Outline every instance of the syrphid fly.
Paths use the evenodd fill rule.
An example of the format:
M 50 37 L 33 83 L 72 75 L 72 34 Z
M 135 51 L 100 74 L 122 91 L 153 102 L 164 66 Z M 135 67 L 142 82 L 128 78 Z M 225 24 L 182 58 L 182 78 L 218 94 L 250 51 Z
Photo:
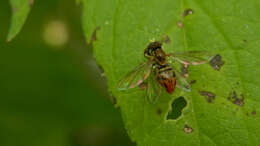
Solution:
M 147 61 L 142 63 L 129 73 L 123 78 L 119 81 L 118 88 L 120 90 L 125 90 L 136 87 L 146 82 L 146 94 L 147 98 L 151 103 L 155 103 L 158 99 L 162 91 L 162 88 L 165 88 L 168 93 L 171 94 L 174 92 L 175 87 L 178 87 L 187 92 L 191 91 L 191 86 L 185 77 L 174 67 L 173 63 L 177 61 L 187 68 L 190 65 L 198 65 L 206 63 L 214 56 L 205 51 L 194 51 L 178 52 L 166 54 L 162 48 L 162 43 L 159 41 L 152 41 L 147 47 L 144 52 L 144 56 L 148 59 Z

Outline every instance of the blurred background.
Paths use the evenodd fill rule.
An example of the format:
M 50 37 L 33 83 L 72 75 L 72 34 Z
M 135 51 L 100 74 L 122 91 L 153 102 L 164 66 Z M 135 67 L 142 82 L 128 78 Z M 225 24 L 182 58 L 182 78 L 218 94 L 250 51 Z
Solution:
M 1 0 L 0 3 L 0 107 L 0 146 L 134 146 L 135 144 L 130 141 L 125 130 L 120 114 L 120 109 L 115 109 L 105 83 L 105 79 L 101 77 L 101 73 L 92 56 L 91 46 L 86 44 L 81 24 L 81 6 L 76 4 L 74 0 L 36 0 L 27 20 L 22 30 L 13 41 L 7 43 L 6 38 L 10 24 L 11 14 L 12 11 L 10 6 L 8 0 Z

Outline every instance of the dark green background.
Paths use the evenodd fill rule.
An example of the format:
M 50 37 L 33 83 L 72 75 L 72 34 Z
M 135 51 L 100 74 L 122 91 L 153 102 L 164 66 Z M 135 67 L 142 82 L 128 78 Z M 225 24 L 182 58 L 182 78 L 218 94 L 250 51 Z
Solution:
M 115 109 L 106 90 L 104 83 L 105 79 L 102 79 L 93 59 L 90 48 L 86 44 L 81 25 L 81 6 L 75 4 L 75 1 L 63 0 L 36 0 L 27 20 L 20 34 L 11 42 L 7 43 L 6 38 L 10 24 L 11 13 L 11 9 L 7 0 L 0 1 L 0 108 L 0 146 L 109 146 L 136 145 L 131 143 L 124 128 L 121 118 L 119 109 Z M 44 42 L 42 38 L 42 34 L 45 24 L 53 20 L 59 20 L 65 22 L 69 30 L 69 40 L 67 44 L 60 48 L 51 47 Z

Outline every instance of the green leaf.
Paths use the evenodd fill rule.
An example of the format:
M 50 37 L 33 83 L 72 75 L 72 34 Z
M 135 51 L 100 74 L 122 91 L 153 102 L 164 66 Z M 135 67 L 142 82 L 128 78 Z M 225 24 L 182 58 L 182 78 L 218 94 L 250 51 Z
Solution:
M 84 0 L 83 21 L 83 27 L 87 38 L 90 43 L 92 34 L 96 28 L 100 27 L 96 35 L 97 40 L 93 43 L 95 56 L 98 62 L 103 68 L 108 81 L 109 89 L 117 99 L 117 103 L 121 110 L 127 131 L 132 140 L 141 146 L 160 146 L 179 145 L 183 146 L 198 145 L 260 145 L 260 127 L 260 57 L 259 40 L 260 28 L 260 2 L 256 0 L 241 1 L 233 0 L 151 0 Z M 192 86 L 192 92 L 187 93 L 176 89 L 173 95 L 169 95 L 165 91 L 156 104 L 150 104 L 145 98 L 145 91 L 138 88 L 123 92 L 117 90 L 116 85 L 122 77 L 133 69 L 145 59 L 143 55 L 144 50 L 151 40 L 158 40 L 164 35 L 168 35 L 171 43 L 162 45 L 167 52 L 190 50 L 206 50 L 220 55 L 225 63 L 220 70 L 215 70 L 208 64 L 189 67 L 189 79 L 197 81 Z M 182 115 L 176 120 L 167 120 L 167 116 L 171 109 L 172 101 L 182 95 L 187 102 L 187 106 L 182 110 Z M 216 94 L 214 98 L 210 97 L 210 93 Z
M 7 41 L 10 41 L 19 33 L 23 26 L 30 11 L 31 7 L 33 3 L 33 0 L 10 0 L 10 2 L 12 9 L 12 13 L 11 24 L 7 38 Z

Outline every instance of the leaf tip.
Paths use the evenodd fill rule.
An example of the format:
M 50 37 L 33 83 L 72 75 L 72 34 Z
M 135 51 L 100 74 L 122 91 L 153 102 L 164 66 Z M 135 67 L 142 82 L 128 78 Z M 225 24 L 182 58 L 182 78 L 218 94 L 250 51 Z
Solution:
M 16 35 L 11 35 L 10 31 L 9 33 L 6 40 L 7 43 L 11 42 L 15 36 Z

